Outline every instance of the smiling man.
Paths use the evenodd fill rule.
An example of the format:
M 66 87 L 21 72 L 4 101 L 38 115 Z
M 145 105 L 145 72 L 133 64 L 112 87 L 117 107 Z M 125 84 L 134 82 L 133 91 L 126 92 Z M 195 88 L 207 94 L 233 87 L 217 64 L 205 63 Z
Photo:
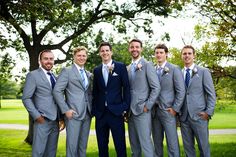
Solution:
M 89 71 L 85 70 L 85 64 L 87 60 L 87 49 L 83 46 L 73 49 L 74 55 L 73 53 L 74 64 L 67 68 L 63 69 L 59 76 L 58 80 L 53 91 L 53 95 L 63 114 L 65 114 L 66 132 L 66 156 L 71 157 L 86 156 L 86 151 L 91 121 L 91 104 L 92 100 L 91 79 L 92 74 Z
M 125 65 L 123 63 L 112 60 L 112 46 L 107 42 L 102 42 L 99 47 L 99 54 L 102 59 L 102 64 L 98 65 L 94 70 L 93 91 L 93 105 L 92 112 L 96 118 L 95 126 L 99 151 L 99 157 L 109 157 L 108 147 L 109 139 L 109 134 L 111 130 L 117 156 L 118 157 L 127 157 L 126 148 L 125 138 L 124 113 L 129 112 L 130 100 L 130 89 L 127 70 Z
M 176 117 L 177 113 L 179 113 L 183 103 L 185 95 L 185 88 L 182 74 L 181 69 L 177 66 L 168 62 L 167 60 L 168 56 L 168 48 L 163 44 L 158 44 L 154 50 L 155 56 L 157 63 L 156 70 L 161 86 L 161 90 L 159 95 L 153 108 L 152 131 L 156 157 L 164 157 L 163 150 L 163 146 L 164 134 L 165 132 L 166 137 L 168 152 L 168 157 L 179 157 L 180 155 L 178 137 L 177 132 L 176 121 Z
M 131 89 L 131 105 L 130 116 L 128 120 L 128 125 L 129 137 L 132 153 L 132 157 L 141 157 L 143 151 L 144 157 L 154 157 L 154 150 L 153 143 L 151 137 L 151 110 L 159 94 L 160 90 L 160 85 L 153 64 L 144 59 L 141 55 L 143 49 L 142 42 L 138 39 L 134 39 L 129 42 L 128 50 L 132 58 L 132 62 L 129 66 L 129 78 Z
M 209 69 L 196 65 L 194 62 L 196 56 L 195 49 L 191 45 L 187 45 L 183 47 L 181 53 L 182 59 L 184 63 L 184 67 L 183 71 L 185 83 L 186 94 L 183 106 L 181 109 L 181 114 L 180 118 L 181 126 L 181 132 L 183 141 L 184 149 L 186 156 L 191 157 L 196 157 L 195 144 L 195 138 L 196 138 L 200 152 L 200 157 L 210 157 L 209 133 L 208 129 L 209 119 L 213 115 L 215 106 L 216 98 L 213 82 Z
M 59 116 L 59 110 L 53 98 L 52 91 L 55 84 L 56 79 L 51 70 L 52 70 L 54 63 L 54 56 L 51 50 L 45 50 L 40 52 L 39 57 L 40 68 L 28 73 L 26 78 L 25 87 L 24 85 L 22 100 L 25 107 L 34 120 L 34 127 L 32 151 L 32 157 L 56 157 L 57 146 L 59 131 L 59 122 L 58 124 Z

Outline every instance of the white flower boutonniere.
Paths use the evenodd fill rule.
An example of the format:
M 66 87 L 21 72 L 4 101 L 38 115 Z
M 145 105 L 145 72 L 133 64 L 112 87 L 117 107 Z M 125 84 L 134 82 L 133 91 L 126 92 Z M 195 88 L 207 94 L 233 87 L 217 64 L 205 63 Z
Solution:
M 168 67 L 164 67 L 164 74 L 168 74 L 170 69 Z
M 115 67 L 114 62 L 112 65 L 108 66 L 108 69 L 111 74 L 112 74 L 113 71 Z
M 136 70 L 134 71 L 139 71 L 137 70 L 142 71 L 142 64 L 140 63 L 138 63 L 136 67 Z
M 192 73 L 192 78 L 194 75 L 198 76 L 197 72 L 198 72 L 197 68 L 195 68 L 197 67 L 193 68 Z

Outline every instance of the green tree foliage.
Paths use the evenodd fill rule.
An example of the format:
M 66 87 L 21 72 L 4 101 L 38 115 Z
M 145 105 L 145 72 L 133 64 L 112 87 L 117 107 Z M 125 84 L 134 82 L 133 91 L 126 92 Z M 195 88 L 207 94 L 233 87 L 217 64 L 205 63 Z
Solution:
M 200 41 L 206 41 L 198 53 L 198 58 L 201 62 L 201 64 L 211 69 L 213 76 L 216 88 L 218 95 L 226 95 L 227 98 L 231 97 L 231 98 L 235 99 L 236 91 L 235 92 L 236 84 L 235 86 L 236 72 L 236 66 L 225 66 L 221 63 L 227 63 L 231 61 L 236 61 L 236 22 L 235 24 L 236 18 L 236 5 L 234 0 L 208 0 L 200 1 L 196 0 L 194 4 L 200 7 L 200 12 L 202 16 L 207 17 L 210 23 L 200 24 L 195 27 L 195 31 L 196 33 L 195 37 Z
M 110 1 L 108 0 L 92 1 L 84 0 L 80 1 L 76 0 L 69 1 L 53 0 L 36 1 L 12 0 L 1 0 L 0 5 L 0 19 L 3 29 L 4 30 L 9 33 L 15 33 L 16 37 L 14 40 L 2 33 L 0 35 L 0 42 L 4 43 L 2 48 L 9 46 L 13 47 L 18 51 L 25 51 L 28 53 L 30 61 L 30 70 L 36 69 L 38 66 L 37 57 L 40 51 L 44 49 L 58 50 L 67 56 L 63 59 L 58 59 L 55 63 L 63 63 L 71 58 L 71 48 L 80 45 L 94 47 L 98 45 L 94 41 L 96 37 L 93 33 L 94 25 L 101 23 L 105 23 L 114 25 L 114 30 L 120 33 L 125 33 L 131 24 L 135 25 L 138 29 L 141 28 L 146 32 L 151 34 L 152 32 L 149 26 L 152 21 L 151 18 L 144 18 L 138 17 L 143 13 L 153 13 L 156 15 L 161 15 L 166 16 L 172 12 L 172 10 L 180 10 L 185 1 L 163 1 L 155 0 L 146 2 L 141 0 L 133 1 L 128 1 L 121 4 L 114 0 Z M 68 49 L 62 47 L 66 45 Z
M 15 81 L 12 80 L 12 70 L 15 65 L 15 63 L 11 56 L 8 54 L 4 54 L 6 55 L 1 56 L 0 65 L 0 97 L 3 98 L 16 98 L 16 96 L 19 90 L 17 85 Z
M 227 76 L 236 79 L 236 75 L 233 70 L 227 69 L 229 70 L 224 71 L 224 68 L 219 66 L 222 60 L 231 61 L 236 61 L 236 22 L 235 24 L 236 18 L 236 5 L 234 0 L 205 0 L 201 2 L 195 1 L 194 5 L 200 6 L 200 13 L 205 17 L 209 17 L 210 23 L 205 24 L 201 24 L 195 27 L 196 33 L 195 37 L 199 40 L 205 40 L 207 41 L 202 48 L 199 54 L 199 59 L 206 65 L 213 70 L 215 77 L 222 77 Z

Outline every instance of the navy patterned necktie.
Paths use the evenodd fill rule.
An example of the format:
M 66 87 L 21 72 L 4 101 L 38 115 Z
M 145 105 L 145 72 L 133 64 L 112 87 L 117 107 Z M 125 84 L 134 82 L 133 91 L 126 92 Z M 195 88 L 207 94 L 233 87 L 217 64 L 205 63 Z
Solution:
M 50 83 L 51 81 L 52 90 L 54 88 L 55 84 L 56 83 L 52 73 L 51 72 L 47 72 L 47 73 L 50 77 Z
M 188 87 L 190 79 L 190 69 L 188 69 L 190 68 L 186 69 L 185 82 L 186 87 Z

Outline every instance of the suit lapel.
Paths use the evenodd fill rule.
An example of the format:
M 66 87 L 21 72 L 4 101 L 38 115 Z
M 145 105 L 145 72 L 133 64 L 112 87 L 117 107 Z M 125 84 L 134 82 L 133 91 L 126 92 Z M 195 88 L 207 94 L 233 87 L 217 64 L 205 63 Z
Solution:
M 84 87 L 81 76 L 76 66 L 73 64 L 72 67 L 72 71 L 75 73 L 76 77 L 78 80 L 82 88 L 84 88 Z
M 115 70 L 116 66 L 115 67 L 115 62 L 113 60 L 111 66 L 113 63 L 114 66 L 114 68 L 111 73 L 109 69 L 108 73 L 108 77 L 107 86 L 108 86 L 111 79 L 112 75 Z M 105 85 L 105 82 L 104 83 Z
M 166 73 L 165 72 L 165 68 L 166 68 L 170 69 L 170 65 L 167 61 L 163 69 L 162 70 L 161 77 L 159 78 L 161 78 L 160 82 L 162 79 L 162 78 Z
M 101 82 L 101 83 L 104 88 L 105 86 L 106 88 L 105 83 L 103 76 L 102 69 L 103 65 L 101 64 L 98 68 L 98 78 L 100 79 L 99 82 Z
M 194 69 L 196 68 L 197 70 L 197 66 L 195 65 L 193 69 L 192 70 L 192 71 L 190 79 L 188 89 L 190 87 L 193 80 L 194 78 L 195 80 L 196 75 L 195 77 L 193 70 Z
M 47 87 L 51 87 L 51 86 L 48 79 L 47 78 L 44 72 L 40 67 L 38 70 L 38 71 L 42 78 L 45 83 L 46 81 Z

